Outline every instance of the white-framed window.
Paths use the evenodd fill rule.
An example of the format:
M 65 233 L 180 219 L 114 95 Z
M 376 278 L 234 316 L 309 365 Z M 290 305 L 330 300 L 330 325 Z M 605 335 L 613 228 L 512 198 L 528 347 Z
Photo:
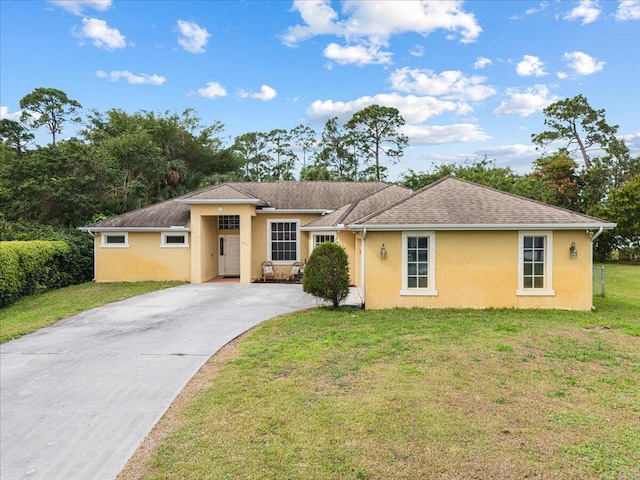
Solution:
M 318 233 L 313 233 L 312 238 L 313 236 L 313 242 L 312 247 L 314 248 L 319 245 L 326 242 L 336 242 L 336 234 L 333 232 L 316 232 Z
M 401 295 L 413 295 L 434 296 L 438 294 L 436 289 L 435 266 L 435 233 L 431 231 L 427 232 L 402 232 L 402 286 Z
M 101 233 L 101 247 L 106 248 L 129 248 L 128 237 L 128 232 L 119 232 L 117 233 Z
M 268 221 L 268 259 L 276 264 L 290 264 L 300 259 L 300 245 L 299 241 L 300 237 L 299 228 L 300 224 L 299 220 L 271 220 Z
M 518 286 L 517 295 L 555 295 L 553 288 L 553 276 L 552 251 L 553 237 L 552 232 L 547 232 L 540 231 L 536 232 L 519 232 L 518 239 Z
M 173 232 L 161 232 L 161 247 L 166 248 L 184 248 L 189 247 L 188 240 L 188 233 L 184 232 L 177 233 Z
M 218 218 L 218 230 L 240 230 L 240 215 L 219 215 Z

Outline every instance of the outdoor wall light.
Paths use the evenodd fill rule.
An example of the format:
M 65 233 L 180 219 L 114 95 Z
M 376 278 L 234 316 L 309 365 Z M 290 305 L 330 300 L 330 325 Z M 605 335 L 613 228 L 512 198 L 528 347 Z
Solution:
M 383 243 L 380 251 L 380 255 L 382 260 L 385 260 L 387 256 L 387 251 Z
M 570 258 L 572 259 L 576 259 L 577 257 L 577 249 L 575 245 L 575 242 L 572 242 L 572 243 L 569 250 L 570 252 Z

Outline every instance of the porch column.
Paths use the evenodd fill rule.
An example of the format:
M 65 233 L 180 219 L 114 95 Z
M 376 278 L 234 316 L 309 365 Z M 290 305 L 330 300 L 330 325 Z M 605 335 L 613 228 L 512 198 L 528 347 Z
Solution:
M 191 207 L 191 232 L 190 239 L 191 261 L 191 283 L 202 283 L 202 266 L 201 262 L 202 252 L 202 223 L 201 225 L 202 218 L 199 212 L 195 211 L 193 204 Z
M 244 213 L 240 215 L 240 283 L 251 283 L 252 253 L 252 215 L 249 213 Z

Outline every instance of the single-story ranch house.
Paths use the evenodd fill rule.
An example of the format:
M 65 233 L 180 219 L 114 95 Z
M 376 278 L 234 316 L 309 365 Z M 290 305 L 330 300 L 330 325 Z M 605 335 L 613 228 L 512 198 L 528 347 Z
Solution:
M 348 253 L 351 283 L 358 288 L 367 308 L 414 307 L 477 307 L 550 308 L 589 310 L 592 305 L 592 240 L 604 230 L 616 227 L 612 223 L 447 176 L 415 192 L 404 187 L 382 182 L 333 182 L 313 181 L 262 183 L 237 182 L 219 184 L 81 228 L 95 237 L 95 273 L 97 282 L 159 280 L 182 280 L 200 284 L 219 277 L 238 277 L 241 284 L 263 279 L 262 262 L 271 261 L 277 278 L 286 278 L 294 262 L 305 262 L 317 244 L 327 241 L 339 242 Z

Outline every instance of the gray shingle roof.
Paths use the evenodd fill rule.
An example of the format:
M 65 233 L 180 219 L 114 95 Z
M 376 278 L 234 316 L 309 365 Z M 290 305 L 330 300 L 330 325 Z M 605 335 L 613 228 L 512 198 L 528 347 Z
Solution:
M 577 225 L 611 225 L 603 220 L 507 193 L 452 177 L 446 177 L 429 185 L 409 196 L 383 208 L 379 211 L 358 220 L 355 224 L 376 226 L 387 225 L 414 225 L 418 226 L 459 225 L 475 226 L 488 225 Z
M 179 203 L 172 200 L 168 200 L 147 207 L 131 211 L 118 216 L 91 224 L 89 227 L 98 229 L 109 228 L 169 228 L 173 226 L 189 227 L 190 219 L 190 209 L 189 205 Z
M 369 196 L 348 204 L 329 214 L 323 216 L 315 220 L 306 226 L 311 227 L 329 227 L 343 224 L 346 225 L 350 224 L 357 220 L 399 200 L 407 197 L 413 193 L 412 189 L 397 185 L 387 185 L 385 188 Z
M 335 210 L 345 205 L 369 196 L 388 187 L 390 184 L 382 182 L 342 182 L 320 181 L 284 181 L 280 182 L 231 182 L 211 187 L 183 196 L 180 200 L 215 200 L 225 198 L 251 198 L 262 201 L 265 206 L 281 209 L 326 210 Z M 223 187 L 232 197 L 221 197 L 220 191 Z M 245 197 L 240 197 L 241 193 Z

